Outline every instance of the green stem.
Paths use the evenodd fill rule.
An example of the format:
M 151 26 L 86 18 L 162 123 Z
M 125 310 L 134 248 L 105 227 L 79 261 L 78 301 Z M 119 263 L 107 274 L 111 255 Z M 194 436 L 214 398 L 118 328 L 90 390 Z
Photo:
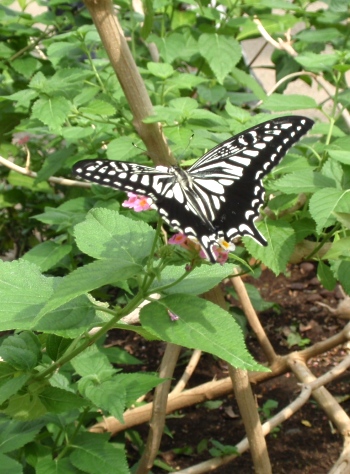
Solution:
M 87 336 L 83 343 L 77 347 L 70 351 L 69 350 L 53 364 L 45 370 L 41 372 L 32 379 L 36 381 L 42 380 L 68 362 L 98 340 L 101 337 L 114 327 L 118 320 L 127 315 L 137 307 L 138 307 L 144 298 L 143 292 L 139 292 L 125 307 L 116 313 L 112 312 L 114 315 L 109 322 L 104 325 L 94 334 L 90 336 Z M 99 311 L 103 308 L 98 307 Z M 104 307 L 103 310 L 107 310 Z M 111 310 L 107 311 L 111 313 Z

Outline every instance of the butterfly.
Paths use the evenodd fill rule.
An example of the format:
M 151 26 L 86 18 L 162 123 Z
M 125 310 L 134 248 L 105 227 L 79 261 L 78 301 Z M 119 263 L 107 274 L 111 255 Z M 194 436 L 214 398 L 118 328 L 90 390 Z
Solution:
M 215 262 L 216 258 L 214 250 L 220 240 L 228 242 L 239 236 L 250 236 L 260 244 L 266 246 L 267 242 L 254 224 L 264 200 L 264 190 L 261 179 L 277 165 L 290 147 L 298 141 L 314 124 L 313 120 L 302 116 L 287 116 L 265 122 L 248 129 L 219 144 L 199 158 L 187 171 L 175 165 L 171 167 L 158 166 L 154 168 L 127 162 L 104 160 L 83 160 L 76 163 L 73 168 L 74 174 L 86 180 L 120 190 L 150 197 L 153 202 L 153 206 L 170 226 L 188 236 L 198 240 L 210 261 Z

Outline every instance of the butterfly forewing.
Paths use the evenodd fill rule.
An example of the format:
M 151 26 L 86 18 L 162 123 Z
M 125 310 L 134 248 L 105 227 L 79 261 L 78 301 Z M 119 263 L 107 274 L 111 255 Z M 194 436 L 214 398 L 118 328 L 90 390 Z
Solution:
M 313 125 L 313 121 L 307 118 L 298 116 L 290 116 L 269 121 L 251 128 L 233 137 L 218 145 L 204 155 L 187 171 L 174 167 L 168 168 L 162 167 L 152 168 L 131 163 L 105 160 L 86 160 L 78 162 L 74 167 L 75 174 L 95 183 L 151 197 L 157 210 L 169 225 L 189 236 L 196 237 L 200 242 L 210 260 L 215 261 L 213 247 L 220 237 L 228 241 L 238 236 L 249 235 L 263 245 L 267 242 L 254 225 L 264 198 L 264 191 L 261 180 L 281 159 L 290 147 L 298 141 Z

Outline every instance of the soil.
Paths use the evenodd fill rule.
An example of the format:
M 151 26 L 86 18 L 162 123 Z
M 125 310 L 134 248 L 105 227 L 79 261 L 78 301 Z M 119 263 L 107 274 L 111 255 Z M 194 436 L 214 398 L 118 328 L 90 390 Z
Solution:
M 327 309 L 316 304 L 319 300 L 335 308 L 341 296 L 339 289 L 328 291 L 321 287 L 316 277 L 314 264 L 308 262 L 289 267 L 287 274 L 276 277 L 268 270 L 264 270 L 259 280 L 246 279 L 258 288 L 264 300 L 276 303 L 274 307 L 261 313 L 259 317 L 276 352 L 282 354 L 302 349 L 302 344 L 311 344 L 334 335 L 344 327 L 346 321 L 332 317 Z M 163 437 L 158 459 L 166 463 L 176 471 L 212 458 L 208 450 L 214 447 L 212 441 L 232 446 L 246 436 L 234 395 L 230 394 L 221 400 L 187 408 L 168 416 L 166 422 L 166 433 Z M 273 474 L 324 474 L 328 472 L 339 456 L 343 446 L 342 439 L 315 401 L 311 399 L 303 408 L 266 438 Z M 261 409 L 266 402 L 275 404 L 272 414 L 289 404 L 300 391 L 295 377 L 290 373 L 253 386 L 258 405 Z M 128 333 L 123 345 L 134 355 L 145 361 L 145 370 L 157 371 L 164 349 L 164 344 L 145 341 L 137 336 Z M 190 380 L 189 388 L 216 378 L 228 377 L 226 364 L 208 354 L 203 354 L 195 373 Z M 319 376 L 341 361 L 347 351 L 346 347 L 338 347 L 309 361 L 309 367 L 315 376 Z M 254 472 L 249 451 L 228 464 L 212 471 L 219 474 L 249 474 Z M 346 411 L 350 411 L 349 388 L 350 371 L 326 387 L 340 402 Z M 246 339 L 249 350 L 257 360 L 264 361 L 254 336 L 249 332 Z M 292 327 L 301 335 L 299 345 L 289 346 L 287 340 Z M 131 464 L 138 460 L 139 454 L 134 444 L 129 441 L 128 446 Z M 148 425 L 134 428 L 144 441 L 147 437 Z M 155 467 L 151 470 L 154 474 L 168 472 L 163 468 Z M 178 367 L 175 379 L 181 376 L 184 365 Z M 182 362 L 186 363 L 188 355 L 184 352 Z

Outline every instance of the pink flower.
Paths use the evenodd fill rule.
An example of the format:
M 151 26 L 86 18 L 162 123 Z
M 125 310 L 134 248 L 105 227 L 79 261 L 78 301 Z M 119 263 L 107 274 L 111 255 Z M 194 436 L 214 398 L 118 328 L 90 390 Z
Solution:
M 18 132 L 13 135 L 12 142 L 15 145 L 24 145 L 30 140 L 30 136 L 28 133 L 24 132 Z
M 222 265 L 227 261 L 229 253 L 229 250 L 227 250 L 219 246 L 215 246 L 213 247 L 213 251 L 214 253 L 216 258 L 216 262 Z
M 152 204 L 152 199 L 146 196 L 140 196 L 130 192 L 127 193 L 128 197 L 128 200 L 124 201 L 122 204 L 123 207 L 131 208 L 132 209 L 136 212 L 141 212 L 150 209 L 150 208 Z
M 169 244 L 177 245 L 181 245 L 185 243 L 187 239 L 186 235 L 185 235 L 181 233 L 176 233 L 178 234 L 174 234 L 168 241 Z
M 171 321 L 175 321 L 179 319 L 179 316 L 175 313 L 173 312 L 169 309 L 167 309 L 168 314 L 171 320 Z
M 206 259 L 207 257 L 204 251 L 198 242 L 194 240 L 189 238 L 185 235 L 181 233 L 176 233 L 168 240 L 168 244 L 179 245 L 183 248 L 192 252 L 198 252 L 201 259 Z M 212 248 L 216 258 L 216 262 L 222 265 L 227 262 L 229 252 L 234 250 L 235 248 L 234 244 L 226 242 L 223 238 L 220 238 L 217 245 Z M 187 265 L 186 270 L 189 270 L 193 267 Z

